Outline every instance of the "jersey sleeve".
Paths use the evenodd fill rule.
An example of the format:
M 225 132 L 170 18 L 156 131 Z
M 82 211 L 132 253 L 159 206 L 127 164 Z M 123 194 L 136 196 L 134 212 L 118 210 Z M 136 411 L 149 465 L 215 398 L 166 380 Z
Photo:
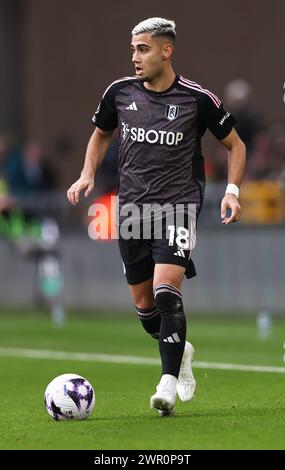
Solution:
M 105 92 L 99 104 L 95 113 L 92 118 L 92 121 L 95 126 L 105 131 L 114 130 L 118 125 L 118 118 L 115 101 L 115 93 L 114 89 L 111 85 Z
M 215 95 L 210 92 L 201 94 L 200 98 L 198 101 L 198 113 L 199 119 L 201 123 L 203 128 L 208 128 L 219 141 L 224 138 L 230 133 L 236 122 L 236 119 L 228 112 L 224 109 L 223 105 L 219 99 Z

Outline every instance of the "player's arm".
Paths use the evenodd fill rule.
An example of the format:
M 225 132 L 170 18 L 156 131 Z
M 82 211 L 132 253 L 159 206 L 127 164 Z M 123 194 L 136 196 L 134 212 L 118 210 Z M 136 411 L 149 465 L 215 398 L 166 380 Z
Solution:
M 85 190 L 85 197 L 87 197 L 92 191 L 94 187 L 94 180 L 97 168 L 100 166 L 109 147 L 113 130 L 108 131 L 104 131 L 97 127 L 96 128 L 90 139 L 87 147 L 84 165 L 79 179 L 71 186 L 67 192 L 67 197 L 70 203 L 74 205 L 79 202 L 79 198 L 81 191 Z
M 235 187 L 229 186 L 221 203 L 221 215 L 222 223 L 227 225 L 240 219 L 241 209 L 238 199 L 238 189 L 241 184 L 245 168 L 246 154 L 246 149 L 245 145 L 239 137 L 234 127 L 229 134 L 225 138 L 219 141 L 228 149 L 228 185 L 236 185 L 236 193 L 234 195 Z M 228 218 L 226 215 L 227 209 L 231 209 L 231 214 Z M 234 192 L 230 192 L 232 187 Z

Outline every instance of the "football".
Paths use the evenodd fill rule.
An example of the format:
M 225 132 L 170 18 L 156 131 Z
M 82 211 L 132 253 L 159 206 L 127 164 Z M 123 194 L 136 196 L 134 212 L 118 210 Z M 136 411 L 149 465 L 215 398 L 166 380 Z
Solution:
M 91 384 L 84 378 L 76 374 L 63 374 L 53 379 L 48 385 L 44 393 L 45 405 L 48 413 L 54 420 L 82 420 L 88 418 L 94 409 L 95 405 L 95 392 Z

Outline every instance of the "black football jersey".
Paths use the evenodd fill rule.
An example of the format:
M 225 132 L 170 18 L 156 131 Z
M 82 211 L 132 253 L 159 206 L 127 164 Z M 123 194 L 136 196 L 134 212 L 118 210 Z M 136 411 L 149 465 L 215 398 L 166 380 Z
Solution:
M 164 92 L 156 92 L 146 89 L 142 81 L 134 77 L 127 77 L 114 81 L 106 90 L 92 120 L 95 125 L 101 129 L 107 131 L 118 127 L 120 139 L 118 162 L 118 192 L 120 204 L 134 203 L 138 205 L 158 203 L 162 205 L 166 203 L 176 204 L 180 203 L 195 204 L 199 211 L 203 200 L 205 178 L 204 163 L 201 147 L 201 139 L 208 128 L 220 141 L 229 134 L 235 123 L 234 117 L 224 109 L 223 105 L 216 95 L 192 81 L 177 75 L 172 85 Z

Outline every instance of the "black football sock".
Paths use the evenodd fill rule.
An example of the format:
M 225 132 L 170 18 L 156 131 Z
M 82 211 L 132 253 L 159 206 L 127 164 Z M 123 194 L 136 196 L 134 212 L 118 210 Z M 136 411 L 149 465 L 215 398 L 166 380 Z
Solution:
M 185 345 L 186 331 L 186 320 L 184 312 L 181 292 L 173 286 L 168 284 L 158 284 L 154 290 L 154 295 L 158 311 L 159 311 L 161 319 L 161 323 L 159 339 L 159 347 L 162 364 L 162 374 L 169 374 L 178 378 L 180 367 Z
M 141 321 L 142 325 L 146 332 L 150 334 L 153 338 L 158 340 L 159 338 L 160 326 L 161 321 L 160 319 L 160 315 L 156 306 L 153 307 L 149 309 L 144 309 L 136 307 L 136 309 L 138 316 Z

